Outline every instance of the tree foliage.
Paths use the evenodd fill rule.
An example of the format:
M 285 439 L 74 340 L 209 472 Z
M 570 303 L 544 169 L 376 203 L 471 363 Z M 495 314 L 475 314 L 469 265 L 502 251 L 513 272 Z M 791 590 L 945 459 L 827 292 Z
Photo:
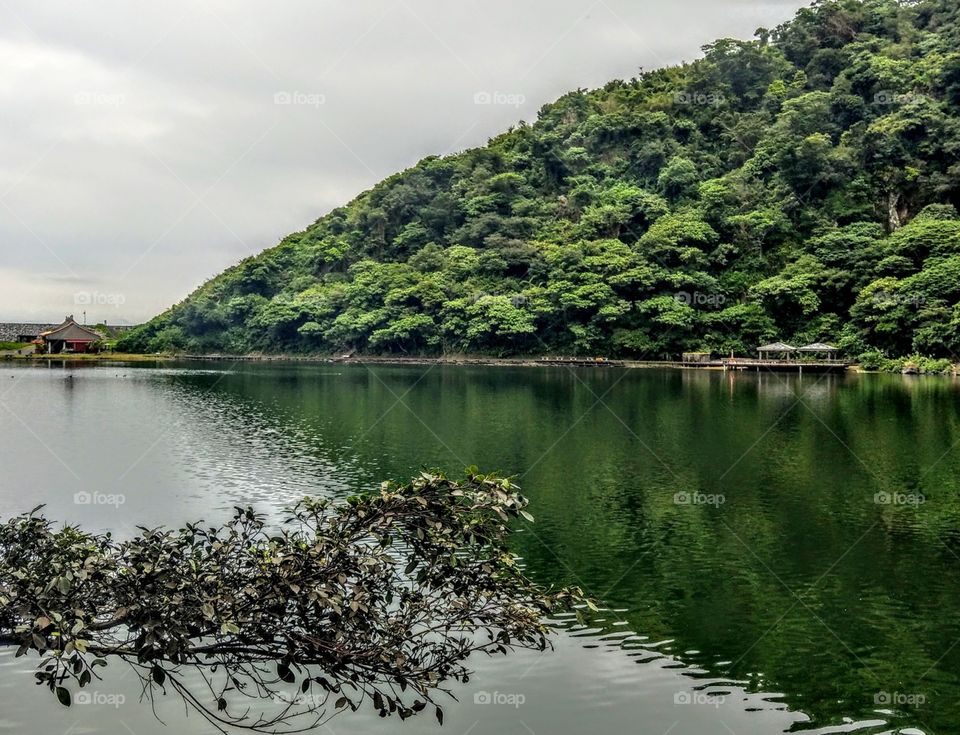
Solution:
M 431 157 L 381 183 L 255 258 L 247 259 L 123 340 L 120 349 L 143 351 L 476 353 L 597 352 L 626 357 L 673 356 L 685 349 L 752 350 L 758 333 L 785 340 L 838 341 L 849 349 L 952 355 L 948 333 L 957 297 L 936 293 L 943 307 L 897 318 L 907 331 L 896 341 L 863 304 L 870 285 L 887 278 L 913 279 L 910 289 L 928 290 L 944 270 L 936 261 L 957 252 L 960 193 L 960 29 L 954 0 L 821 0 L 775 30 L 760 29 L 754 41 L 723 39 L 707 46 L 698 61 L 611 82 L 601 89 L 574 91 L 542 109 L 535 124 L 523 123 L 480 148 L 447 157 Z M 687 312 L 667 309 L 663 300 L 693 293 Z M 751 324 L 720 314 L 736 304 Z
M 462 483 L 427 472 L 407 484 L 384 483 L 379 493 L 352 497 L 340 504 L 309 497 L 290 510 L 280 530 L 273 530 L 252 510 L 238 508 L 231 521 L 218 528 L 191 522 L 178 530 L 144 529 L 126 542 L 71 527 L 58 528 L 36 512 L 0 524 L 0 644 L 18 646 L 17 656 L 38 656 L 36 678 L 68 707 L 75 691 L 89 685 L 109 662 L 123 662 L 139 676 L 147 699 L 173 692 L 220 729 L 236 726 L 263 733 L 313 728 L 338 712 L 365 707 L 404 719 L 430 706 L 443 721 L 437 696 L 470 676 L 465 660 L 474 653 L 498 654 L 521 648 L 542 650 L 549 645 L 547 615 L 581 602 L 578 590 L 546 591 L 526 578 L 505 545 L 510 523 L 521 516 L 531 520 L 517 487 L 508 480 L 470 470 Z

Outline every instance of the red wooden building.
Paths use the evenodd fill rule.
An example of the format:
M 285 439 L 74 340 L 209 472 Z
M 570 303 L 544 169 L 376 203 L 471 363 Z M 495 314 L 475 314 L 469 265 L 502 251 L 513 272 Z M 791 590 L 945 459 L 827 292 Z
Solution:
M 75 353 L 85 353 L 93 351 L 94 346 L 105 338 L 99 333 L 75 322 L 74 317 L 68 316 L 62 324 L 51 330 L 41 333 L 38 338 L 38 342 L 42 341 L 44 351 L 48 354 Z

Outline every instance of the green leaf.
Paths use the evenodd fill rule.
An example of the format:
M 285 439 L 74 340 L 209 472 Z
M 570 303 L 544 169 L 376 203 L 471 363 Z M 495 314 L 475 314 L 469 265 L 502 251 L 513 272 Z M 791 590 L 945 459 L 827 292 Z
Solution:
M 295 683 L 296 678 L 290 667 L 287 663 L 281 661 L 278 663 L 277 668 L 278 677 L 286 683 Z
M 68 689 L 61 687 L 57 687 L 55 691 L 57 698 L 61 705 L 66 707 L 70 707 L 72 702 L 71 695 Z

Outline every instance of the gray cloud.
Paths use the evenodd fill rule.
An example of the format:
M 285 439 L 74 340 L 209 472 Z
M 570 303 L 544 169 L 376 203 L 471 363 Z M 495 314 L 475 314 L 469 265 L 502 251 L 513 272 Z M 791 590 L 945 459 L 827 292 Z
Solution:
M 722 36 L 749 37 L 758 26 L 784 22 L 803 3 L 796 0 L 674 0 L 555 0 L 551 2 L 406 0 L 259 3 L 174 0 L 160 4 L 105 2 L 62 2 L 0 6 L 0 269 L 0 319 L 52 321 L 86 308 L 88 320 L 139 321 L 154 315 L 227 266 L 270 245 L 387 176 L 429 154 L 448 153 L 478 145 L 519 120 L 533 121 L 540 106 L 571 89 L 596 86 L 650 68 L 696 58 L 700 46 Z M 503 104 L 475 105 L 478 92 Z

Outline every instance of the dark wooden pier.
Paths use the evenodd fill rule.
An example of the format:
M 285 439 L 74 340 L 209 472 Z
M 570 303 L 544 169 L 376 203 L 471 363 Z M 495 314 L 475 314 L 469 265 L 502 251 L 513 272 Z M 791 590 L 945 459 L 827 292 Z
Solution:
M 727 370 L 752 371 L 795 372 L 799 373 L 808 372 L 816 373 L 835 372 L 844 372 L 854 364 L 850 361 L 835 359 L 801 360 L 793 360 L 753 358 L 725 358 L 703 361 L 679 362 L 683 367 L 694 368 L 709 368 Z

